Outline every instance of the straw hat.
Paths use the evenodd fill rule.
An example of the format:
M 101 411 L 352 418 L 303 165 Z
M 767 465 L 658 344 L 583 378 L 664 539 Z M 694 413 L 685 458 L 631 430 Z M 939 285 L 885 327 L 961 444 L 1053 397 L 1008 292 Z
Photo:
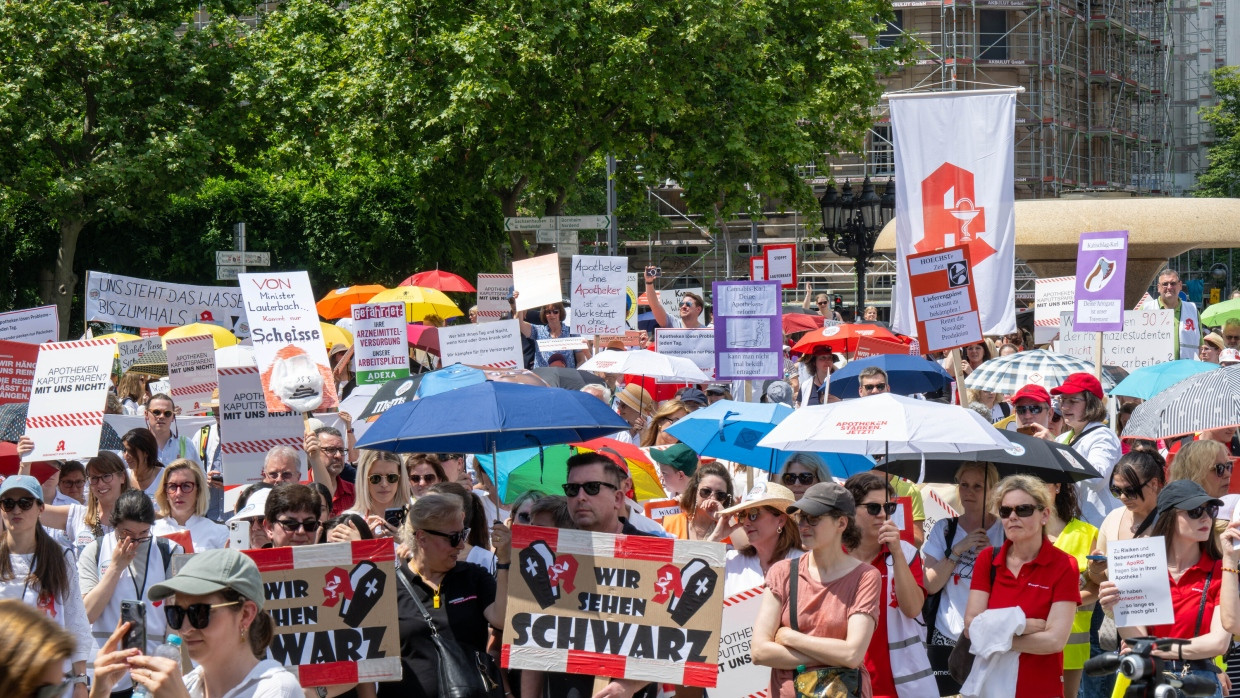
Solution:
M 650 393 L 637 383 L 628 383 L 624 388 L 617 396 L 620 401 L 630 408 L 644 415 L 648 415 L 652 414 L 655 408 L 655 402 Z
M 772 507 L 784 513 L 796 500 L 795 496 L 791 490 L 784 486 L 775 482 L 768 481 L 756 483 L 738 504 L 720 511 L 720 516 L 727 516 L 746 509 L 764 506 Z

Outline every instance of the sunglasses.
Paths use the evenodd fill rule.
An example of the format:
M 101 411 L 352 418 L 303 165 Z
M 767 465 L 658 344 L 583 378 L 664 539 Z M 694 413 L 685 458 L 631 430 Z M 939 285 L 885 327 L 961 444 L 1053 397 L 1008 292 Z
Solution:
M 804 485 L 810 485 L 816 482 L 816 473 L 784 473 L 782 476 L 782 481 L 785 486 L 791 486 L 798 483 Z
M 196 483 L 191 481 L 190 482 L 178 483 L 168 483 L 165 490 L 169 493 L 183 492 L 187 494 L 193 493 L 196 489 Z
M 796 512 L 793 516 L 794 521 L 800 526 L 811 527 L 811 528 L 817 526 L 824 516 L 815 516 L 807 515 L 801 512 Z
M 1232 464 L 1228 463 L 1218 463 L 1213 466 L 1213 469 L 1216 475 L 1221 478 L 1231 474 L 1233 470 Z
M 412 474 L 408 476 L 409 479 L 412 484 L 420 484 L 424 483 L 428 485 L 434 485 L 438 480 L 437 475 L 433 474 L 420 475 Z M 371 477 L 380 477 L 376 475 Z
M 880 512 L 884 512 L 889 517 L 893 516 L 897 510 L 899 505 L 895 502 L 873 503 L 874 502 L 858 505 L 864 508 L 870 516 L 878 516 Z
M 191 627 L 200 630 L 209 626 L 212 609 L 242 604 L 241 600 L 217 604 L 192 604 L 187 607 L 165 604 L 164 609 L 165 616 L 168 626 L 175 630 L 181 629 L 183 622 L 188 618 Z
M 368 478 L 370 484 L 375 485 L 380 484 L 385 478 L 388 484 L 396 484 L 399 480 L 399 474 L 395 473 L 389 473 L 387 474 L 371 474 Z
M 1225 340 L 1230 341 L 1240 341 L 1240 335 L 1225 335 Z
M 101 483 L 111 483 L 116 473 L 106 473 L 106 474 L 94 476 L 89 476 L 87 479 L 93 487 Z
M 715 490 L 707 487 L 703 487 L 698 490 L 698 497 L 700 500 L 710 498 L 722 503 L 728 503 L 731 499 L 731 495 L 724 490 Z
M 531 516 L 529 512 L 520 512 L 516 516 L 517 523 L 528 524 L 531 522 Z
M 460 531 L 452 533 L 447 533 L 430 529 L 420 529 L 424 532 L 446 539 L 450 546 L 454 548 L 460 546 L 467 538 L 470 532 L 470 528 L 466 527 Z
M 1183 510 L 1186 515 L 1191 519 L 1199 519 L 1204 515 L 1208 513 L 1211 519 L 1217 518 L 1220 507 L 1216 504 L 1206 504 L 1190 510 Z
M 696 304 L 694 302 L 686 300 L 680 304 L 680 307 L 696 307 Z
M 1044 411 L 1045 407 L 1041 405 L 1032 405 L 1028 406 L 1015 406 L 1015 412 L 1019 415 L 1029 414 L 1036 415 L 1040 414 Z
M 1117 498 L 1121 496 L 1131 499 L 1139 497 L 1142 491 L 1149 482 L 1148 480 L 1136 487 L 1120 487 L 1113 484 L 1109 488 L 1111 495 Z
M 619 490 L 619 487 L 608 482 L 596 481 L 590 481 L 582 483 L 565 483 L 562 487 L 566 496 L 570 498 L 576 498 L 583 488 L 587 495 L 591 496 L 595 496 L 599 494 L 601 487 L 605 486 L 613 490 Z
M 296 479 L 296 473 L 285 471 L 279 472 L 267 472 L 263 473 L 263 477 L 266 479 L 284 482 L 285 481 L 292 481 Z
M 173 417 L 175 413 L 171 410 L 152 410 L 150 409 L 146 412 L 156 418 L 166 418 Z
M 543 312 L 548 315 L 559 315 L 560 313 L 561 312 L 557 309 L 547 309 Z
M 1008 519 L 1014 511 L 1019 518 L 1027 518 L 1033 515 L 1035 511 L 1042 510 L 1043 506 L 1032 504 L 1022 504 L 1014 507 L 1008 506 L 999 506 L 998 513 L 1000 519 Z
M 861 390 L 866 392 L 877 391 L 884 391 L 888 388 L 886 383 L 875 383 L 877 384 L 865 385 L 861 385 Z
M 28 511 L 34 506 L 36 499 L 32 497 L 22 497 L 18 499 L 6 498 L 0 501 L 0 508 L 7 512 L 12 512 L 15 508 L 19 508 L 23 511 Z
M 275 521 L 288 533 L 294 533 L 299 530 L 303 530 L 308 533 L 313 533 L 320 527 L 320 522 L 314 519 L 309 519 L 304 521 L 300 521 L 287 519 L 279 519 Z

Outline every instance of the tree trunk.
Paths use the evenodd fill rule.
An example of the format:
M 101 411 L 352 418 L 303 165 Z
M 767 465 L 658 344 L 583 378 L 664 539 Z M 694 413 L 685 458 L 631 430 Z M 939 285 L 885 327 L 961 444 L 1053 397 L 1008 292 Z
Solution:
M 43 302 L 56 305 L 58 310 L 60 340 L 66 339 L 69 333 L 71 308 L 75 290 L 78 279 L 73 270 L 76 248 L 85 221 L 80 217 L 73 217 L 60 220 L 59 224 L 60 234 L 60 242 L 54 267 L 50 271 L 50 283 L 42 284 L 41 293 Z M 45 273 L 43 278 L 47 281 L 49 274 Z

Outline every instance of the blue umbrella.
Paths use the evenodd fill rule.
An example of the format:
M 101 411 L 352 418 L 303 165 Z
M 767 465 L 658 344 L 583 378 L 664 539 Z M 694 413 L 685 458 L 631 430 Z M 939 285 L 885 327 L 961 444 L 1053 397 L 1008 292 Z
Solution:
M 756 443 L 777 424 L 792 413 L 792 409 L 780 403 L 750 403 L 727 400 L 720 400 L 709 406 L 691 413 L 666 429 L 668 433 L 701 455 L 733 461 L 776 474 L 794 452 L 760 447 Z M 833 475 L 844 477 L 873 468 L 875 463 L 869 456 L 849 454 L 819 453 L 829 467 Z
M 869 366 L 876 366 L 886 371 L 891 393 L 903 395 L 932 392 L 944 387 L 953 379 L 938 363 L 916 356 L 900 354 L 882 354 L 852 361 L 848 365 L 832 374 L 828 391 L 832 395 L 845 399 L 859 397 L 859 373 Z
M 425 374 L 421 378 L 416 394 L 420 398 L 424 398 L 455 389 L 484 382 L 487 375 L 480 369 L 469 367 L 462 364 L 454 364 Z
M 1113 395 L 1131 397 L 1147 400 L 1188 378 L 1197 374 L 1220 368 L 1217 364 L 1195 360 L 1174 360 L 1140 368 L 1135 370 L 1120 382 L 1109 392 Z

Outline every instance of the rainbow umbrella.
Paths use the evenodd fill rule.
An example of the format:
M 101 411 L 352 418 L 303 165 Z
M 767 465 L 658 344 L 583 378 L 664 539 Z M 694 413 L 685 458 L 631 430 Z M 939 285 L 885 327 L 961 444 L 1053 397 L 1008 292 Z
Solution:
M 657 473 L 649 459 L 639 448 L 604 438 L 587 442 L 520 449 L 497 453 L 494 458 L 490 454 L 478 456 L 479 465 L 488 471 L 497 473 L 497 490 L 504 503 L 510 504 L 523 493 L 532 490 L 551 495 L 564 495 L 563 486 L 567 478 L 567 458 L 585 452 L 601 452 L 627 468 L 633 480 L 635 500 L 640 501 L 665 497 Z M 624 448 L 616 450 L 616 444 Z

